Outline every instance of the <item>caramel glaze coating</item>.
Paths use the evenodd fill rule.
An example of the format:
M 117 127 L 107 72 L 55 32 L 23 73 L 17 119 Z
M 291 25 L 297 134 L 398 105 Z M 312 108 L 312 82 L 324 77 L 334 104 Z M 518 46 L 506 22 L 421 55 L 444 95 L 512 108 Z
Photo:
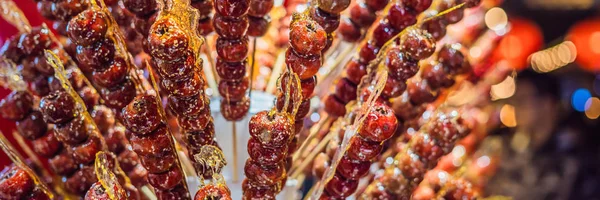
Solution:
M 320 55 L 322 50 L 325 46 L 327 39 L 327 34 L 325 30 L 315 21 L 306 19 L 308 20 L 302 20 L 294 21 L 290 26 L 290 35 L 289 33 L 291 47 L 292 47 L 294 51 L 301 55 Z
M 249 23 L 248 35 L 254 37 L 258 37 L 262 36 L 266 34 L 270 26 L 270 18 L 265 16 L 266 17 L 256 17 L 250 16 L 248 17 Z
M 424 59 L 432 55 L 435 50 L 435 46 L 436 42 L 432 35 L 425 31 L 418 29 L 412 29 L 407 32 L 407 34 L 403 35 L 402 40 L 401 47 L 410 57 L 415 59 L 420 60 Z
M 244 169 L 246 177 L 253 182 L 259 185 L 267 186 L 271 186 L 279 183 L 286 175 L 286 171 L 283 163 L 279 163 L 275 165 L 261 165 L 260 163 L 256 162 L 249 158 L 246 162 Z
M 241 100 L 245 98 L 247 89 L 248 90 L 249 86 L 249 82 L 248 78 L 243 78 L 240 80 L 223 80 L 219 82 L 218 89 L 220 94 L 223 98 L 224 99 L 228 101 L 235 102 L 241 101 Z
M 201 187 L 194 197 L 194 200 L 218 199 L 221 200 L 231 200 L 230 193 L 229 189 L 227 188 L 223 185 L 214 185 L 210 184 L 212 185 L 208 185 Z
M 124 6 L 131 12 L 135 14 L 139 17 L 143 18 L 154 13 L 157 9 L 157 5 L 155 0 L 123 0 Z
M 217 74 L 221 79 L 226 80 L 238 80 L 243 79 L 246 73 L 246 71 L 247 59 L 245 59 L 241 62 L 226 62 L 221 59 L 218 58 L 216 64 L 216 70 Z
M 102 145 L 99 137 L 96 136 L 96 134 L 100 135 L 97 133 L 89 136 L 87 140 L 83 143 L 78 145 L 78 146 L 71 147 L 69 150 L 71 153 L 76 162 L 80 164 L 86 164 L 86 165 L 91 163 L 94 162 L 95 157 L 96 153 L 102 150 Z
M 75 117 L 75 101 L 64 91 L 56 91 L 44 97 L 40 100 L 40 104 L 39 106 L 44 116 L 44 120 L 49 123 L 60 124 L 65 123 L 69 121 Z
M 178 116 L 195 115 L 202 111 L 206 106 L 207 108 L 209 103 L 207 98 L 206 98 L 201 94 L 196 95 L 188 97 L 178 97 L 173 95 L 169 95 L 168 100 L 168 105 Z
M 230 121 L 236 121 L 242 119 L 248 112 L 250 104 L 250 99 L 246 97 L 247 98 L 244 98 L 240 101 L 236 102 L 230 101 L 222 101 L 221 106 L 221 111 L 225 119 L 229 120 Z
M 362 33 L 360 27 L 354 24 L 351 20 L 347 18 L 343 18 L 338 28 L 338 32 L 340 33 L 340 37 L 345 41 L 351 42 L 355 42 L 359 40 L 362 36 Z
M 186 51 L 182 59 L 179 59 L 175 61 L 170 61 L 156 60 L 158 72 L 163 78 L 176 80 L 188 78 L 194 75 L 194 70 L 196 63 L 196 59 L 192 51 Z
M 388 69 L 388 73 L 390 77 L 399 80 L 407 80 L 415 75 L 419 71 L 418 61 L 410 57 L 399 48 L 392 48 L 387 52 L 385 60 L 385 64 Z
M 50 158 L 54 155 L 56 155 L 58 151 L 62 149 L 62 143 L 58 141 L 58 140 L 55 136 L 53 131 L 47 131 L 47 134 L 37 139 L 31 141 L 32 143 L 33 151 L 37 154 L 41 156 L 46 158 Z
M 128 74 L 128 65 L 124 59 L 120 57 L 115 57 L 105 70 L 97 70 L 92 73 L 92 78 L 95 83 L 102 87 L 110 88 L 115 86 L 123 82 L 126 78 Z
M 251 136 L 263 145 L 273 147 L 279 147 L 287 145 L 293 137 L 293 134 L 291 125 L 292 123 L 288 117 L 284 115 L 276 113 L 270 117 L 268 111 L 261 111 L 253 116 L 250 120 L 249 125 L 249 131 Z
M 42 136 L 46 133 L 47 127 L 46 123 L 44 122 L 42 114 L 38 111 L 33 111 L 35 112 L 32 112 L 23 119 L 19 121 L 16 122 L 17 129 L 20 135 L 29 140 L 37 139 L 38 138 Z
M 158 111 L 158 103 L 153 95 L 143 95 L 142 96 L 136 97 L 136 99 L 126 107 L 122 110 L 122 117 L 124 125 L 128 128 L 128 130 L 140 135 L 144 135 L 149 133 L 155 130 L 162 124 L 160 114 Z
M 31 32 L 26 34 L 22 34 L 19 40 L 19 48 L 21 48 L 24 53 L 33 56 L 39 55 L 43 54 L 43 49 L 53 49 L 57 44 L 51 40 L 50 31 L 47 27 L 36 27 L 31 30 Z
M 335 94 L 334 94 L 340 101 L 341 102 L 349 102 L 356 99 L 357 97 L 357 86 L 353 83 L 347 78 L 343 78 L 337 82 L 335 89 Z
M 303 56 L 301 55 L 293 49 L 289 48 L 286 52 L 286 64 L 292 68 L 292 71 L 296 73 L 301 80 L 310 78 L 314 76 L 318 71 L 321 66 L 321 56 L 317 55 L 318 56 Z
M 63 178 L 65 189 L 70 192 L 83 196 L 87 191 L 94 183 L 98 181 L 98 180 L 94 171 L 94 167 L 92 166 L 84 166 L 69 177 Z
M 114 87 L 110 88 L 101 88 L 100 93 L 101 97 L 105 100 L 105 105 L 110 107 L 119 109 L 124 107 L 135 98 L 136 90 L 133 82 L 127 77 L 124 82 Z
M 68 122 L 61 124 L 54 124 L 54 132 L 58 140 L 68 145 L 76 145 L 81 143 L 85 141 L 93 130 L 88 129 L 89 124 L 88 124 L 83 116 L 78 116 Z
M 283 161 L 287 155 L 287 147 L 286 145 L 276 148 L 272 148 L 268 146 L 263 146 L 258 140 L 251 137 L 248 142 L 247 148 L 251 159 L 260 164 L 265 165 L 273 165 Z
M 358 187 L 358 180 L 347 179 L 340 175 L 336 173 L 330 181 L 326 184 L 325 189 L 330 196 L 337 198 L 344 198 L 349 196 L 353 193 L 355 192 Z
M 203 91 L 204 83 L 204 79 L 201 78 L 199 73 L 194 72 L 192 76 L 188 78 L 178 79 L 179 80 L 171 79 L 163 79 L 161 84 L 163 88 L 167 90 L 170 95 L 178 97 L 189 97 L 197 95 Z
M 311 98 L 314 90 L 316 86 L 317 80 L 316 76 L 312 76 L 312 77 L 305 79 L 301 80 L 300 82 L 302 99 L 303 101 Z M 287 79 L 282 79 L 281 82 L 281 90 L 284 94 L 288 93 L 288 84 Z M 289 85 L 290 90 L 289 94 L 295 94 L 297 89 L 297 88 L 292 85 L 290 87 Z
M 363 137 L 372 141 L 380 142 L 390 138 L 394 133 L 397 127 L 398 122 L 395 116 L 393 111 L 390 107 L 385 104 L 381 102 L 376 102 L 371 112 L 369 112 L 364 121 L 364 124 L 361 129 L 358 133 Z
M 345 103 L 340 100 L 334 95 L 330 95 L 328 96 L 327 96 L 324 102 L 324 107 L 326 112 L 330 115 L 334 117 L 340 117 L 345 115 L 346 113 Z
M 318 7 L 323 10 L 329 13 L 340 13 L 346 9 L 347 8 L 348 8 L 351 2 L 350 0 L 318 0 L 317 3 Z
M 176 187 L 170 190 L 159 190 L 155 191 L 156 193 L 157 199 L 174 200 L 189 199 L 189 193 L 181 184 Z
M 84 200 L 110 200 L 110 198 L 108 194 L 103 187 L 100 182 L 96 182 L 88 189 L 85 195 Z M 124 196 L 126 195 L 124 194 L 123 194 Z M 118 199 L 121 200 L 123 199 Z
M 402 30 L 409 26 L 414 25 L 417 21 L 417 15 L 418 11 L 416 11 L 410 8 L 399 3 L 395 3 L 394 5 L 390 7 L 389 13 L 386 17 L 390 23 L 390 25 L 394 28 L 398 30 Z
M 99 41 L 104 38 L 108 30 L 109 24 L 109 17 L 102 12 L 94 10 L 85 10 L 72 19 L 69 23 L 68 30 L 69 38 L 71 38 L 76 44 L 88 46 Z
M 270 12 L 274 5 L 274 0 L 250 0 L 248 15 L 257 18 L 262 18 L 265 16 Z
M 77 54 L 76 57 L 80 64 L 88 66 L 90 68 L 97 70 L 104 70 L 108 65 L 106 65 L 112 61 L 115 54 L 115 50 L 114 41 L 109 38 L 105 38 L 98 42 L 94 43 L 90 45 L 77 45 L 76 50 Z
M 323 28 L 326 33 L 331 33 L 335 31 L 338 27 L 340 22 L 340 15 L 335 13 L 329 13 L 316 6 L 311 6 L 309 11 L 311 19 L 312 19 Z
M 153 24 L 150 28 L 148 39 L 149 43 L 150 50 L 150 54 L 154 57 L 162 60 L 171 61 L 182 57 L 179 55 L 184 55 L 187 50 L 189 41 L 187 33 L 171 18 L 161 18 Z
M 217 53 L 220 59 L 222 59 L 227 62 L 240 62 L 246 59 L 247 55 L 249 51 L 248 40 L 249 40 L 247 36 L 236 39 L 227 39 L 219 37 L 217 40 L 216 45 Z
M 198 10 L 199 14 L 200 14 L 199 18 L 202 20 L 203 19 L 209 19 L 210 22 L 210 16 L 208 16 L 212 13 L 213 7 L 213 1 L 211 0 L 195 0 L 191 2 L 192 7 L 193 7 Z
M 231 18 L 218 15 L 215 15 L 212 23 L 216 33 L 220 35 L 218 36 L 227 39 L 236 39 L 244 37 L 246 34 L 249 26 L 249 22 L 247 18 Z
M 183 180 L 183 175 L 178 167 L 170 167 L 172 168 L 168 171 L 163 173 L 152 173 L 148 174 L 148 183 L 154 187 L 160 190 L 169 190 L 175 188 L 179 183 L 180 185 L 182 178 Z
M 250 0 L 213 0 L 215 11 L 219 14 L 223 16 L 236 18 L 234 17 L 240 17 L 246 14 L 247 14 L 250 5 Z
M 49 84 L 47 78 L 48 77 L 40 76 L 36 78 L 35 79 L 30 85 L 30 87 L 33 93 L 37 96 L 47 96 L 49 92 L 50 94 Z
M 198 34 L 205 36 L 209 34 L 214 31 L 214 27 L 213 26 L 212 21 L 210 18 L 206 18 L 198 21 Z M 211 0 L 206 0 L 209 1 Z

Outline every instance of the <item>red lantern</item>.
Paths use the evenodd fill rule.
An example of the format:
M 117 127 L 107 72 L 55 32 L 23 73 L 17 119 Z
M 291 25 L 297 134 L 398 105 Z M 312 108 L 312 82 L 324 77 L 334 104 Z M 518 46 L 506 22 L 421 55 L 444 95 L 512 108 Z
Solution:
M 566 39 L 573 42 L 577 50 L 577 56 L 576 61 L 582 69 L 595 73 L 600 72 L 600 19 L 592 19 L 579 22 L 572 27 L 567 35 Z
M 515 17 L 510 17 L 509 23 L 510 25 L 510 31 L 503 37 L 494 53 L 494 61 L 505 60 L 513 68 L 519 71 L 524 69 L 529 65 L 528 58 L 531 54 L 539 50 L 543 43 L 543 35 L 539 27 L 534 23 L 528 20 Z

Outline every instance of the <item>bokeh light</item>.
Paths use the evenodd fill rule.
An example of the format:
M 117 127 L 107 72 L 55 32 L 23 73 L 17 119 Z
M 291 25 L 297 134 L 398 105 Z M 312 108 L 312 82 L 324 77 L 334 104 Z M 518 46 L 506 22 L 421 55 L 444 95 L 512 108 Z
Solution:
M 600 99 L 596 97 L 592 98 L 589 98 L 586 102 L 585 107 L 587 108 L 585 112 L 586 116 L 590 119 L 598 119 L 596 118 L 600 117 Z
M 586 109 L 586 102 L 592 97 L 590 91 L 586 89 L 582 88 L 578 89 L 572 94 L 571 99 L 571 104 L 574 109 L 580 112 L 584 112 Z
M 508 24 L 508 17 L 506 13 L 502 8 L 494 7 L 489 10 L 485 15 L 485 23 L 488 28 L 495 31 L 496 32 L 503 32 L 506 28 Z
M 500 119 L 502 123 L 503 124 L 508 127 L 515 127 L 517 126 L 516 115 L 514 106 L 507 104 L 506 104 L 501 108 L 500 113 Z

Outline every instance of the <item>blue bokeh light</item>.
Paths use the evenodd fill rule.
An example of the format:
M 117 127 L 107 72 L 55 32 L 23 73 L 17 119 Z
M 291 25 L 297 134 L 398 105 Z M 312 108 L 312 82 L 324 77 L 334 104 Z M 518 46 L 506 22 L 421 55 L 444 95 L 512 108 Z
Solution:
M 591 98 L 591 94 L 589 90 L 583 88 L 579 88 L 581 89 L 578 89 L 572 94 L 571 99 L 571 104 L 575 110 L 580 111 L 578 112 L 583 112 L 587 109 L 586 107 L 586 103 L 589 98 Z

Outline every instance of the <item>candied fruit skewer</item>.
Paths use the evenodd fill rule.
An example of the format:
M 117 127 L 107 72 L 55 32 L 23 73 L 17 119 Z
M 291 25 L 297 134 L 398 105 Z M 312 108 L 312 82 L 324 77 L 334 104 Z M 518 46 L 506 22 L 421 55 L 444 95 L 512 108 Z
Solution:
M 343 16 L 340 23 L 340 27 L 338 31 L 342 39 L 347 42 L 357 42 L 361 40 L 364 36 L 367 29 L 376 21 L 377 17 L 377 12 L 383 10 L 390 1 L 388 0 L 362 0 L 353 5 L 349 10 L 350 10 L 348 14 Z M 411 20 L 415 20 L 416 15 L 410 15 L 410 13 L 419 11 L 412 9 L 403 9 L 401 10 L 394 10 L 394 12 L 402 12 L 401 14 L 405 15 L 408 19 L 399 21 L 398 24 L 410 22 Z M 402 31 L 405 27 L 398 26 L 394 27 Z M 413 24 L 407 24 L 408 27 Z
M 183 172 L 179 164 L 176 150 L 173 144 L 173 138 L 161 116 L 159 109 L 160 105 L 156 96 L 146 94 L 142 94 L 134 98 L 132 102 L 123 109 L 121 115 L 125 126 L 130 133 L 128 135 L 133 150 L 138 154 L 141 164 L 148 172 L 148 183 L 154 187 L 157 195 L 158 199 L 166 199 L 178 197 L 184 199 L 189 199 L 189 195 L 185 181 Z
M 67 30 L 68 24 L 70 19 L 89 7 L 89 0 L 34 0 L 38 2 L 37 3 L 37 8 L 41 15 L 47 19 L 53 21 L 52 28 L 58 32 L 61 36 L 67 36 Z M 75 45 L 71 39 L 67 38 L 65 42 L 65 49 L 70 56 L 74 57 L 78 54 Z
M 218 89 L 221 98 L 221 112 L 224 118 L 230 121 L 236 121 L 240 120 L 248 113 L 250 100 L 246 94 L 250 86 L 249 78 L 246 75 L 246 70 L 248 63 L 249 39 L 247 35 L 249 23 L 247 15 L 251 0 L 214 0 L 215 14 L 213 21 L 215 31 L 219 36 L 216 42 L 217 59 L 216 64 L 216 70 L 220 79 Z
M 36 186 L 35 180 L 29 175 L 27 171 L 17 166 L 11 165 L 4 168 L 0 173 L 0 199 L 23 199 L 46 200 L 50 200 L 54 195 L 45 193 L 40 187 Z
M 451 109 L 449 110 L 443 110 L 433 114 L 429 122 L 424 126 L 414 135 L 401 152 L 394 156 L 394 164 L 387 166 L 380 177 L 376 177 L 359 197 L 359 199 L 408 199 L 416 187 L 423 179 L 424 174 L 430 169 L 436 166 L 441 157 L 449 153 L 452 149 L 457 141 L 468 134 L 475 120 L 469 118 L 460 110 Z
M 347 7 L 348 8 L 351 2 L 350 0 L 318 0 L 315 5 L 310 5 L 308 9 L 309 17 L 315 21 L 324 29 L 327 34 L 327 39 L 326 46 L 321 50 L 323 54 L 330 48 L 333 42 L 333 32 L 339 27 L 340 21 L 340 13 L 344 11 Z M 373 0 L 372 2 L 378 2 L 383 1 L 387 2 L 387 0 Z M 290 37 L 290 39 L 295 39 L 293 38 Z
M 211 17 L 213 9 L 213 0 L 191 0 L 191 6 L 196 9 L 197 9 L 200 15 L 197 24 L 197 29 L 199 34 L 203 36 L 206 36 L 213 32 L 214 30 Z
M 249 5 L 249 9 L 247 14 L 248 16 L 248 25 L 249 23 L 247 34 L 253 37 L 260 37 L 265 35 L 270 25 L 271 18 L 268 15 L 274 5 L 274 0 L 250 0 Z
M 195 154 L 199 153 L 202 147 L 206 145 L 216 146 L 214 124 L 209 105 L 209 99 L 204 90 L 205 82 L 202 66 L 203 60 L 197 55 L 203 40 L 196 30 L 189 27 L 194 25 L 194 21 L 182 21 L 176 20 L 186 13 L 193 14 L 193 8 L 185 1 L 175 1 L 171 3 L 180 5 L 180 7 L 167 6 L 159 12 L 156 21 L 150 29 L 148 40 L 150 53 L 156 65 L 156 70 L 160 78 L 161 85 L 167 95 L 167 104 L 176 117 L 181 129 L 181 133 L 190 158 L 194 158 Z M 196 173 L 200 176 L 208 178 L 212 177 L 212 171 L 206 169 L 194 159 L 192 159 Z M 196 20 L 193 16 L 190 20 Z
M 125 200 L 127 199 L 136 200 L 140 199 L 139 191 L 134 187 L 126 176 L 117 176 L 119 175 L 123 175 L 123 171 L 119 168 L 119 164 L 117 158 L 114 154 L 102 151 L 96 154 L 94 167 L 96 176 L 99 181 L 93 184 L 87 191 L 84 198 L 86 200 Z
M 336 118 L 345 115 L 345 105 L 349 102 L 356 99 L 357 89 L 358 84 L 361 82 L 361 78 L 367 74 L 367 65 L 376 58 L 383 45 L 407 27 L 416 23 L 416 19 L 418 15 L 431 5 L 431 0 L 402 0 L 402 2 L 397 2 L 389 6 L 388 12 L 384 19 L 381 20 L 369 34 L 368 40 L 362 43 L 359 49 L 358 57 L 353 58 L 345 65 L 345 76 L 338 81 L 334 94 L 331 94 L 325 97 L 324 104 L 325 111 L 332 117 Z

